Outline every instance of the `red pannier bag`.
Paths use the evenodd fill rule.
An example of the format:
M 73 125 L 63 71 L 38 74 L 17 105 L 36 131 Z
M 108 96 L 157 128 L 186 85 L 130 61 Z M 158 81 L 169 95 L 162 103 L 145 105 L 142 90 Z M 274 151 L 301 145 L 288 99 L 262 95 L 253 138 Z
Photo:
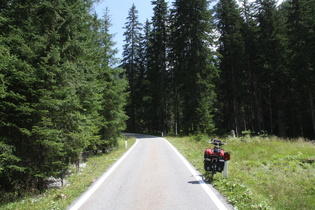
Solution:
M 204 158 L 208 158 L 212 156 L 218 156 L 224 158 L 224 151 L 223 149 L 219 150 L 219 151 L 215 149 L 209 148 L 210 149 L 206 149 L 204 153 Z

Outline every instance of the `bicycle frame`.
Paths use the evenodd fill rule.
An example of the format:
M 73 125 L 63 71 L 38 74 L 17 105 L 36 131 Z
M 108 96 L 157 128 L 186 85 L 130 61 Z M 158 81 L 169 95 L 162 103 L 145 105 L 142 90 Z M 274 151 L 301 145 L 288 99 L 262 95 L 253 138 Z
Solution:
M 209 148 L 205 150 L 204 155 L 204 168 L 206 172 L 206 177 L 209 177 L 211 181 L 217 172 L 221 173 L 224 169 L 225 163 L 226 161 L 230 160 L 230 154 L 222 149 L 221 146 L 226 144 L 221 142 L 221 140 L 216 139 L 212 142 L 208 142 L 213 144 L 216 146 L 213 148 Z

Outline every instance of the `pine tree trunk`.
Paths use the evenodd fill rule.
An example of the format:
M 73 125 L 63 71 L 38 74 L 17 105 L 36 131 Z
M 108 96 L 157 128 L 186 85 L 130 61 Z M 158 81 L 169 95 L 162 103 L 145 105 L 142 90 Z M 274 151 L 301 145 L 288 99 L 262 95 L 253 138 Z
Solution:
M 308 88 L 310 103 L 311 114 L 313 127 L 314 136 L 315 138 L 315 115 L 314 104 L 313 97 L 312 93 L 311 88 Z
M 279 128 L 278 134 L 280 137 L 284 137 L 286 136 L 285 129 L 284 115 L 282 101 L 281 96 L 278 96 L 277 99 L 277 112 L 278 122 L 277 120 L 278 124 L 278 130 Z
M 302 136 L 304 136 L 304 132 L 302 120 L 302 115 L 300 111 L 298 114 L 298 119 L 300 134 Z
M 262 131 L 262 124 L 261 126 L 262 119 L 261 112 L 260 103 L 257 85 L 257 78 L 258 77 L 254 76 L 254 85 L 253 83 L 254 89 L 254 93 L 255 107 L 256 115 L 257 121 L 256 119 L 257 127 L 257 131 L 260 132 Z
M 234 111 L 233 109 L 234 115 L 234 127 L 236 134 L 237 137 L 241 135 L 240 119 L 238 118 L 240 118 L 239 107 L 236 100 L 235 96 L 233 96 L 233 107 Z
M 272 101 L 271 94 L 269 91 L 269 105 L 268 103 L 269 107 L 269 134 L 271 134 L 272 136 L 273 132 L 273 116 L 272 111 L 273 113 L 272 106 Z

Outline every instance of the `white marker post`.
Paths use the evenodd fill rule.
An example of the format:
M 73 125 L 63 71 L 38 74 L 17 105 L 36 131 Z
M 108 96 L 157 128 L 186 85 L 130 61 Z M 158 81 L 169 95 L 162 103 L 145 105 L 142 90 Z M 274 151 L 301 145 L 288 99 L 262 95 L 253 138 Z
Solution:
M 228 176 L 228 161 L 225 161 L 224 165 L 224 169 L 223 174 L 225 179 L 226 178 L 227 180 Z

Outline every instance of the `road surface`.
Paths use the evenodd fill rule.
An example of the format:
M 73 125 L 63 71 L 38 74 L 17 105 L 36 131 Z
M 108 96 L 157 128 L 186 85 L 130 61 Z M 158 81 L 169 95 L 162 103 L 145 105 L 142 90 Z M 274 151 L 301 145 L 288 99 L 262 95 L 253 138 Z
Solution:
M 202 177 L 174 147 L 166 140 L 162 138 L 146 135 L 135 135 L 137 140 L 134 146 L 106 172 L 78 199 L 68 208 L 71 210 L 97 210 L 101 209 L 112 210 L 178 210 L 189 210 L 196 209 L 201 210 L 232 209 L 232 207 L 225 202 L 224 198 L 217 193 L 211 186 L 202 181 Z

